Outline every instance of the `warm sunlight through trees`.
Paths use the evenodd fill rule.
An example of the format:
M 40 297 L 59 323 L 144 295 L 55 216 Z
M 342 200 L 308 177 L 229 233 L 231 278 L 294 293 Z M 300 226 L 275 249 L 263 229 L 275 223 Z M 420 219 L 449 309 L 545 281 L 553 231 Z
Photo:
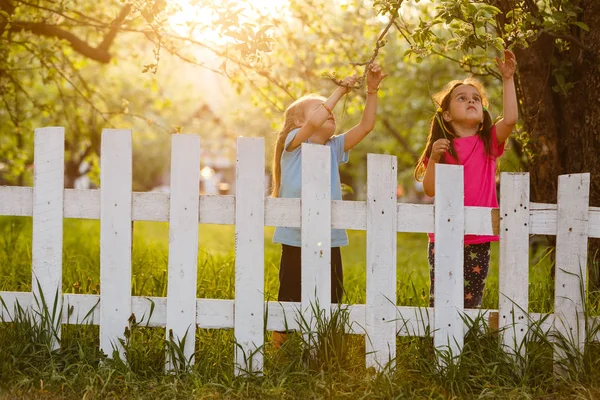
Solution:
M 223 14 L 218 12 L 219 8 L 214 6 L 226 5 L 229 2 L 217 1 L 200 2 L 193 0 L 172 0 L 173 6 L 176 10 L 168 19 L 169 24 L 176 32 L 182 36 L 188 36 L 200 41 L 208 41 L 214 43 L 226 43 L 228 38 L 221 36 L 213 24 L 221 18 Z M 243 0 L 237 2 L 241 15 L 242 20 L 245 17 L 251 20 L 265 16 L 272 17 L 285 12 L 288 0 Z M 203 8 L 198 7 L 199 3 L 213 3 L 210 7 Z M 221 11 L 227 8 L 228 7 L 222 7 Z M 215 13 L 210 11 L 214 9 Z
M 132 127 L 139 135 L 139 160 L 153 161 L 153 178 L 143 179 L 140 187 L 153 187 L 166 165 L 167 155 L 149 148 L 163 148 L 168 133 L 193 130 L 208 136 L 207 147 L 227 150 L 236 135 L 261 135 L 271 141 L 286 105 L 304 93 L 329 91 L 334 84 L 323 76 L 342 76 L 349 72 L 364 73 L 363 63 L 374 57 L 390 73 L 381 92 L 381 105 L 375 132 L 356 153 L 385 152 L 399 156 L 400 184 L 410 185 L 415 157 L 423 145 L 432 107 L 429 97 L 449 79 L 474 75 L 483 80 L 491 94 L 493 116 L 500 114 L 499 79 L 493 58 L 505 46 L 515 51 L 518 63 L 517 86 L 520 103 L 520 124 L 510 143 L 510 151 L 503 159 L 503 168 L 531 172 L 533 201 L 554 202 L 558 174 L 584 171 L 592 173 L 591 205 L 600 205 L 600 136 L 597 132 L 600 126 L 600 3 L 596 0 L 547 0 L 518 2 L 506 0 L 442 0 L 434 2 L 411 0 L 347 0 L 181 1 L 149 0 L 96 2 L 84 0 L 74 3 L 67 0 L 1 0 L 0 11 L 0 184 L 26 183 L 31 176 L 33 128 L 64 124 L 67 134 L 67 184 L 72 184 L 78 176 L 96 171 L 100 130 L 105 127 Z M 357 89 L 340 110 L 341 126 L 348 126 L 359 116 L 362 91 Z M 344 181 L 361 194 L 364 157 L 359 155 L 342 173 Z

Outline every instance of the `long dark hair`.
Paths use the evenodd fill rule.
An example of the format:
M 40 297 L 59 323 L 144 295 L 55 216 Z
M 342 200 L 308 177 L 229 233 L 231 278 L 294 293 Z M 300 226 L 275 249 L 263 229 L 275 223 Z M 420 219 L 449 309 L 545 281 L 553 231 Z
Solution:
M 281 183 L 281 157 L 284 150 L 285 142 L 288 135 L 293 129 L 301 127 L 301 125 L 298 125 L 298 121 L 304 121 L 306 110 L 306 102 L 309 100 L 320 100 L 325 101 L 326 99 L 322 96 L 311 94 L 302 97 L 293 102 L 284 112 L 284 121 L 283 126 L 278 135 L 277 141 L 274 148 L 274 155 L 272 169 L 272 186 L 271 197 L 278 197 Z
M 418 161 L 414 173 L 415 180 L 422 181 L 426 171 L 425 160 L 429 158 L 431 154 L 433 144 L 439 139 L 444 138 L 450 140 L 449 154 L 458 161 L 453 144 L 453 140 L 457 137 L 451 124 L 446 123 L 443 118 L 443 112 L 448 110 L 450 105 L 452 92 L 459 86 L 464 85 L 469 85 L 475 88 L 479 92 L 482 101 L 484 118 L 483 122 L 480 126 L 477 135 L 479 135 L 483 141 L 485 150 L 488 157 L 492 157 L 492 144 L 491 132 L 493 125 L 490 113 L 487 109 L 488 103 L 487 95 L 481 83 L 477 80 L 473 78 L 468 78 L 464 80 L 455 80 L 448 83 L 443 90 L 433 96 L 433 100 L 439 107 L 431 120 L 429 132 L 425 148 Z

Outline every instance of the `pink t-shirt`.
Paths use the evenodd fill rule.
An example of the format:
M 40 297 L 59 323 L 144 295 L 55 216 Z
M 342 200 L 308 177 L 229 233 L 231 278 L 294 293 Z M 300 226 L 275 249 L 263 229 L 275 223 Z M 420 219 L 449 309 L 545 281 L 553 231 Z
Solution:
M 500 144 L 498 142 L 496 132 L 496 126 L 494 125 L 491 131 L 491 135 L 492 139 L 491 148 L 493 156 L 488 156 L 482 139 L 477 135 L 466 137 L 454 138 L 453 145 L 459 161 L 446 153 L 442 161 L 447 164 L 459 164 L 464 166 L 464 206 L 471 206 L 497 208 L 498 206 L 496 186 L 496 174 L 497 158 L 503 154 L 504 148 L 504 143 Z M 484 243 L 499 240 L 499 236 L 473 235 L 464 235 L 464 245 Z M 431 242 L 434 242 L 434 235 L 430 232 L 429 237 Z

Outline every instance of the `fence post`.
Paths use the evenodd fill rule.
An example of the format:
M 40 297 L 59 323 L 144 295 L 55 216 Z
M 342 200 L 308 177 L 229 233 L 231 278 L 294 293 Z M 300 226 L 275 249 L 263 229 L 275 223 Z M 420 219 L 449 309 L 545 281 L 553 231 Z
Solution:
M 200 180 L 200 137 L 196 135 L 172 135 L 171 146 L 171 165 L 169 219 L 168 287 L 167 292 L 166 336 L 170 346 L 179 346 L 183 343 L 183 352 L 184 360 L 174 358 L 177 353 L 174 348 L 168 347 L 166 358 L 166 371 L 176 369 L 194 363 L 194 359 L 196 324 L 196 302 L 198 247 L 199 186 Z
M 243 138 L 239 137 L 237 143 L 235 221 L 236 248 L 235 267 L 235 300 L 234 323 L 236 347 L 235 352 L 235 375 L 243 375 L 257 372 L 261 373 L 263 368 L 264 340 L 264 214 L 265 205 L 264 138 Z
M 555 285 L 555 314 L 554 327 L 557 331 L 561 339 L 567 340 L 576 349 L 583 353 L 586 336 L 585 325 L 585 312 L 587 269 L 588 226 L 589 216 L 589 195 L 590 173 L 561 175 L 558 181 L 557 214 Z M 555 345 L 555 372 L 562 373 L 561 363 L 567 356 L 563 347 Z
M 366 366 L 381 370 L 388 365 L 393 367 L 396 356 L 396 323 L 397 318 L 396 295 L 396 273 L 397 203 L 397 158 L 392 156 L 368 154 L 367 163 L 368 170 L 367 189 L 367 225 L 366 238 L 367 242 L 366 305 Z
M 464 339 L 464 323 L 462 318 L 464 311 L 464 278 L 463 274 L 464 254 L 464 189 L 463 166 L 435 164 L 435 242 L 434 263 L 435 267 L 434 310 L 435 329 L 434 334 L 434 345 L 438 350 L 449 351 L 453 358 L 457 357 L 462 350 Z
M 44 324 L 44 329 L 50 329 L 52 350 L 60 347 L 62 304 L 62 273 L 64 173 L 64 127 L 50 127 L 35 129 L 34 148 L 34 179 L 32 221 L 33 225 L 32 240 L 32 291 L 35 297 L 34 305 L 36 322 Z
M 113 355 L 113 350 L 117 350 L 120 358 L 125 359 L 124 348 L 118 340 L 124 336 L 131 313 L 131 270 L 132 232 L 131 228 L 132 212 L 132 135 L 130 130 L 103 129 L 101 145 L 100 229 L 100 349 L 111 359 Z
M 331 199 L 331 150 L 328 146 L 314 145 L 304 143 L 302 147 L 302 181 L 301 204 L 301 238 L 302 244 L 301 253 L 302 263 L 301 267 L 302 285 L 302 314 L 312 333 L 316 328 L 317 318 L 329 319 L 331 308 Z M 321 312 L 319 316 L 315 315 L 314 311 Z M 315 340 L 317 336 L 313 336 L 310 340 Z
M 529 235 L 530 227 L 529 192 L 529 173 L 501 173 L 500 230 L 499 305 L 498 326 L 502 335 L 502 343 L 509 353 L 525 356 L 524 340 L 528 330 L 528 322 L 529 258 Z

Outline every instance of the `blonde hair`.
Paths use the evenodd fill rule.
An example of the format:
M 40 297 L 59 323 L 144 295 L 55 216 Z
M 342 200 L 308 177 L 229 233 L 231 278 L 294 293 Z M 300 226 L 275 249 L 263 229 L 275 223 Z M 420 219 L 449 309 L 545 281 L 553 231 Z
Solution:
M 326 99 L 321 96 L 312 94 L 301 97 L 288 106 L 284 113 L 284 121 L 282 129 L 278 134 L 277 142 L 274 147 L 274 156 L 272 168 L 272 189 L 271 193 L 272 197 L 278 197 L 281 184 L 281 157 L 283 153 L 287 135 L 294 129 L 302 126 L 297 124 L 299 120 L 303 122 L 306 116 L 306 105 L 309 100 L 319 100 L 324 102 Z
M 450 105 L 452 92 L 458 87 L 462 85 L 468 85 L 474 87 L 479 92 L 484 110 L 484 120 L 480 127 L 478 134 L 483 141 L 487 156 L 492 156 L 491 133 L 493 123 L 489 111 L 487 111 L 488 103 L 487 94 L 481 82 L 474 78 L 468 78 L 463 80 L 454 80 L 448 83 L 443 90 L 434 95 L 433 99 L 438 108 L 431 120 L 430 125 L 430 129 L 425 148 L 418 161 L 414 172 L 414 176 L 417 181 L 422 181 L 426 171 L 425 160 L 429 158 L 431 154 L 433 143 L 439 139 L 444 138 L 450 140 L 450 148 L 448 152 L 452 157 L 456 158 L 456 154 L 453 144 L 453 139 L 457 136 L 450 124 L 445 123 L 442 116 L 444 111 L 448 110 Z

